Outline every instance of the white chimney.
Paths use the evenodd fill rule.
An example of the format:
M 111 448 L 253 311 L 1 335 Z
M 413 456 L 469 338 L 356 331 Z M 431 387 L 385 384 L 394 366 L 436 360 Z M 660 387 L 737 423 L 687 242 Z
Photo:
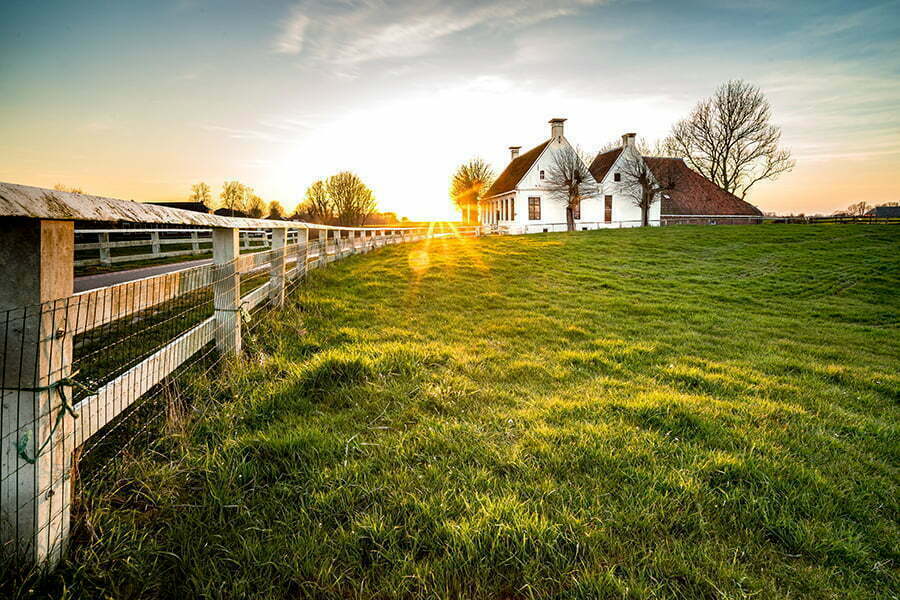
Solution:
M 636 133 L 627 133 L 622 135 L 622 143 L 623 147 L 634 147 L 635 143 Z
M 551 125 L 551 138 L 555 139 L 555 138 L 563 136 L 563 125 L 566 120 L 565 118 L 554 118 L 549 121 Z
M 509 149 L 511 153 L 511 160 L 515 159 L 519 156 L 519 152 L 521 148 L 521 146 L 510 146 Z

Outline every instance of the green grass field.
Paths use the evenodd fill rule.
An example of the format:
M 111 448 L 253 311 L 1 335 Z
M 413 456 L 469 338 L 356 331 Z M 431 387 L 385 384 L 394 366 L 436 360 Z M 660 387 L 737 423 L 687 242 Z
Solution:
M 897 598 L 900 586 L 900 226 L 681 227 L 422 242 L 354 257 L 312 274 L 284 311 L 249 334 L 247 359 L 210 378 L 196 377 L 187 388 L 193 403 L 218 409 L 176 421 L 150 446 L 130 453 L 82 490 L 75 547 L 58 573 L 31 582 L 30 591 L 75 597 L 218 598 Z

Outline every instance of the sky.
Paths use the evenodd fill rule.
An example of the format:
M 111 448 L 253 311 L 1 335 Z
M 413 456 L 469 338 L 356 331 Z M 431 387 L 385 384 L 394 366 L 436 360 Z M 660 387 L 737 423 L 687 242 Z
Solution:
M 861 200 L 873 204 L 900 200 L 900 0 L 871 2 L 755 0 L 654 1 L 644 0 L 516 0 L 383 2 L 376 0 L 226 2 L 197 0 L 40 2 L 4 0 L 0 8 L 0 180 L 44 187 L 60 183 L 98 195 L 145 201 L 188 199 L 191 183 L 206 181 L 217 195 L 224 180 L 240 180 L 266 199 L 294 207 L 310 183 L 341 170 L 354 170 L 375 192 L 380 208 L 418 219 L 454 217 L 447 190 L 454 167 L 478 155 L 500 172 L 508 161 L 510 144 L 531 148 L 549 137 L 549 118 L 567 117 L 565 137 L 589 153 L 630 130 L 651 140 L 659 137 L 725 80 L 739 78 L 757 84 L 772 104 L 773 116 L 797 162 L 793 172 L 757 186 L 747 199 L 769 213 L 829 213 Z

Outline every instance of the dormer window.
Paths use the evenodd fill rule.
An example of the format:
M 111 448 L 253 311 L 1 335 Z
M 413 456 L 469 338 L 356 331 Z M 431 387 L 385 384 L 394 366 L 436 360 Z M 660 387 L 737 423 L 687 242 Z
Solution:
M 614 181 L 619 182 L 621 181 L 621 174 L 617 172 L 618 173 L 614 173 Z
M 540 180 L 544 180 L 545 178 L 545 172 L 544 170 L 540 170 L 539 172 L 539 176 Z

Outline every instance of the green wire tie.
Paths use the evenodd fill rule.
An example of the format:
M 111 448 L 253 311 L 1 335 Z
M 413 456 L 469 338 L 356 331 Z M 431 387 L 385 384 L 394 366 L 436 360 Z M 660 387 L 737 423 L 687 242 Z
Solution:
M 57 390 L 61 401 L 61 406 L 47 439 L 36 449 L 34 459 L 28 456 L 27 449 L 31 436 L 31 432 L 27 431 L 17 440 L 16 447 L 18 456 L 30 464 L 35 464 L 53 438 L 56 431 L 67 413 L 75 419 L 80 418 L 75 412 L 73 406 L 67 397 L 64 388 L 69 387 L 80 389 L 91 395 L 96 394 L 97 390 L 75 379 L 79 371 L 77 370 L 70 375 L 62 378 L 46 386 L 23 388 L 0 388 L 6 391 L 27 392 L 37 393 Z
M 245 300 L 240 303 L 239 307 L 235 309 L 220 308 L 214 309 L 217 311 L 237 313 L 240 313 L 242 321 L 245 323 L 249 323 L 251 320 L 251 316 L 246 306 L 248 302 Z

